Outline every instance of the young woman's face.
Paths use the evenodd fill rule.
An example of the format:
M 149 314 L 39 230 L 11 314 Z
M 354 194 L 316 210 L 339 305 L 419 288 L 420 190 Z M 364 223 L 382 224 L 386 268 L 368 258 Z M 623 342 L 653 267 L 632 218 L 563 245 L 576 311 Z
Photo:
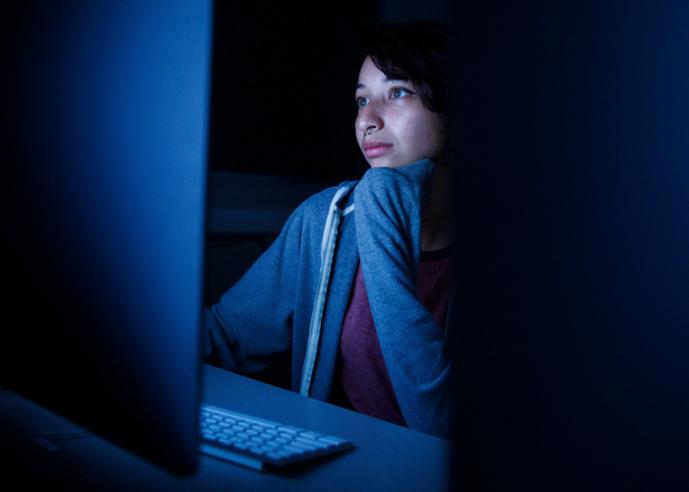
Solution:
M 425 158 L 436 159 L 443 153 L 446 142 L 446 131 L 444 119 L 438 114 L 426 108 L 417 94 L 414 86 L 409 81 L 391 80 L 367 57 L 361 67 L 355 96 L 358 112 L 355 122 L 355 133 L 360 147 L 370 167 L 400 167 Z

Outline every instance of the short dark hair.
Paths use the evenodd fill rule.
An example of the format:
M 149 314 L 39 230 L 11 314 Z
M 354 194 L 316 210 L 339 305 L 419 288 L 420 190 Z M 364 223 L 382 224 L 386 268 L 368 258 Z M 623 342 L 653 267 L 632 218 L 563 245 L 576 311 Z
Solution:
M 390 78 L 409 81 L 414 85 L 424 106 L 430 110 L 439 113 L 446 113 L 447 107 L 448 63 L 448 28 L 446 24 L 432 21 L 408 21 L 396 23 L 381 23 L 365 32 L 362 38 L 363 55 L 370 56 L 377 68 Z

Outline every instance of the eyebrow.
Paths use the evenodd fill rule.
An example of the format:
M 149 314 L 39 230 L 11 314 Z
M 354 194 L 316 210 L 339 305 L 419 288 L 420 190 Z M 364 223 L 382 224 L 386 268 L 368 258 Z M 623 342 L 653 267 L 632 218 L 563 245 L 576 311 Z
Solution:
M 408 80 L 398 79 L 394 79 L 387 78 L 383 79 L 384 84 L 385 83 L 398 83 L 402 82 L 405 83 L 409 83 L 409 81 Z M 359 83 L 356 86 L 356 90 L 365 88 L 367 87 L 365 84 Z

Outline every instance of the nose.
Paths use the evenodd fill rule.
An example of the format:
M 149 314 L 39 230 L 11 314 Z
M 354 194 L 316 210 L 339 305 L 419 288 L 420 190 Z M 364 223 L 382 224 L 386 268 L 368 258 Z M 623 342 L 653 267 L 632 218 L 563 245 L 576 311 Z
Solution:
M 367 105 L 360 109 L 356 119 L 356 130 L 362 134 L 366 134 L 368 132 L 374 132 L 379 130 L 384 127 L 384 123 L 381 112 L 375 103 L 369 102 Z

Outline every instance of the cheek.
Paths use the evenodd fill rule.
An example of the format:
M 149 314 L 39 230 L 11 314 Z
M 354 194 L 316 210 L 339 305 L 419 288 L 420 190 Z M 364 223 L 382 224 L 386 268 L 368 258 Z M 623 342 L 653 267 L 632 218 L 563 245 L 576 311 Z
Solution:
M 403 130 L 404 136 L 405 146 L 411 153 L 426 154 L 434 150 L 438 145 L 438 136 L 436 128 L 423 121 L 408 121 Z
M 434 114 L 432 117 L 424 119 L 417 129 L 419 137 L 419 144 L 423 147 L 425 151 L 435 154 L 441 151 L 445 143 L 445 131 L 443 123 Z

